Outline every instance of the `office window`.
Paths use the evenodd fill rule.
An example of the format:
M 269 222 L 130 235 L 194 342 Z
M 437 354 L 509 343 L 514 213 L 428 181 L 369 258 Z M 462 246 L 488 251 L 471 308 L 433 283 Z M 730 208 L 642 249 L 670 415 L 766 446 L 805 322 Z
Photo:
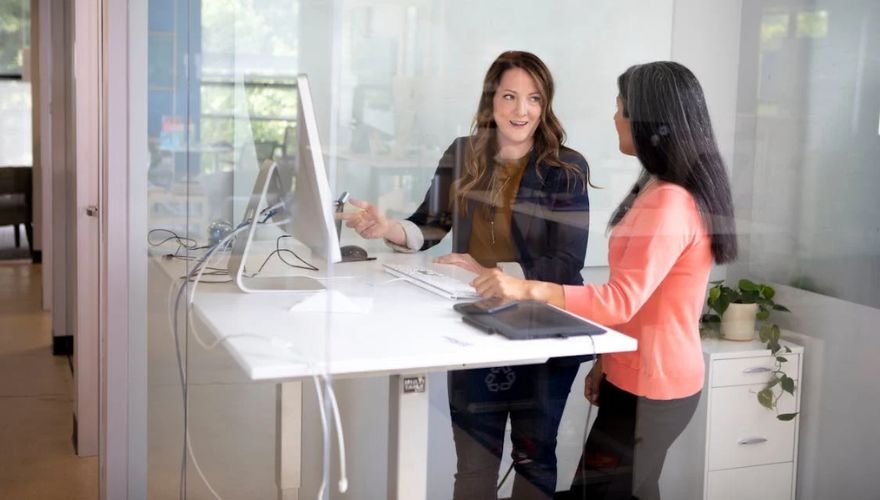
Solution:
M 31 110 L 31 86 L 28 80 L 30 59 L 30 9 L 29 0 L 0 0 L 0 165 L 32 165 Z
M 0 77 L 21 77 L 25 60 L 25 49 L 30 48 L 30 0 L 1 0 L 0 5 Z

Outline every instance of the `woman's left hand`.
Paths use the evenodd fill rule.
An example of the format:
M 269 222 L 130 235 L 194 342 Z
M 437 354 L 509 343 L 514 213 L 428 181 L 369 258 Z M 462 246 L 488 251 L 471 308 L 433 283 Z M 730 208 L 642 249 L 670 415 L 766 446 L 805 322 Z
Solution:
M 471 255 L 464 253 L 451 253 L 435 259 L 435 263 L 455 265 L 476 274 L 481 274 L 488 271 L 489 269 L 479 264 Z
M 526 280 L 516 278 L 505 274 L 499 269 L 489 269 L 482 273 L 470 283 L 482 297 L 499 297 L 511 300 L 526 300 L 530 298 L 530 282 Z

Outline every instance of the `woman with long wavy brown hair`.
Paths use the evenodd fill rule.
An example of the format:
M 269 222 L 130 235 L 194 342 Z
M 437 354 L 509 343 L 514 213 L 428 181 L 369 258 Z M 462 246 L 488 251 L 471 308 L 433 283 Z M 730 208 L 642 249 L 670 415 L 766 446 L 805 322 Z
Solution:
M 396 251 L 413 252 L 431 248 L 451 231 L 453 253 L 438 258 L 437 262 L 454 264 L 480 274 L 498 266 L 515 276 L 564 284 L 580 285 L 588 232 L 588 165 L 581 154 L 563 145 L 566 133 L 552 110 L 554 83 L 547 66 L 531 52 L 507 51 L 498 56 L 487 72 L 470 136 L 456 139 L 443 155 L 425 199 L 413 215 L 402 221 L 385 218 L 374 205 L 361 201 L 352 201 L 362 211 L 339 215 L 364 238 L 383 238 Z M 449 401 L 457 459 L 453 499 L 495 499 L 507 418 L 511 421 L 512 459 L 517 474 L 511 499 L 552 499 L 556 485 L 556 434 L 568 394 L 583 357 L 554 358 L 543 364 L 454 371 L 448 374 Z

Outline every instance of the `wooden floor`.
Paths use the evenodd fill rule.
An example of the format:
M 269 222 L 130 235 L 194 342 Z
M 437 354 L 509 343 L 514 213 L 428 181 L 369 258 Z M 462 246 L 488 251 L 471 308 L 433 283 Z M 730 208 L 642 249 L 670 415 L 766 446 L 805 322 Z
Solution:
M 41 267 L 24 261 L 0 261 L 0 499 L 98 499 L 98 463 L 96 457 L 76 457 L 72 443 L 72 377 L 68 358 L 51 355 L 51 320 L 49 314 L 41 311 Z M 8 243 L 12 236 L 4 231 L 0 238 L 0 244 Z

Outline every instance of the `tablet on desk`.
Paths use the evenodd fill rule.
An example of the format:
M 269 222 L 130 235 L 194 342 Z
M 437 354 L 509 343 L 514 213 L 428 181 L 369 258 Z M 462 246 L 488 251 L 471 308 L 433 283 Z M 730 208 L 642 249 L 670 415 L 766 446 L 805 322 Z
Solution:
M 606 330 L 596 325 L 548 304 L 532 301 L 519 301 L 512 306 L 504 308 L 493 314 L 464 312 L 462 320 L 467 323 L 490 333 L 497 333 L 513 340 L 521 340 L 551 338 L 563 338 L 572 336 L 593 335 L 603 334 Z M 461 312 L 461 307 L 456 308 Z

